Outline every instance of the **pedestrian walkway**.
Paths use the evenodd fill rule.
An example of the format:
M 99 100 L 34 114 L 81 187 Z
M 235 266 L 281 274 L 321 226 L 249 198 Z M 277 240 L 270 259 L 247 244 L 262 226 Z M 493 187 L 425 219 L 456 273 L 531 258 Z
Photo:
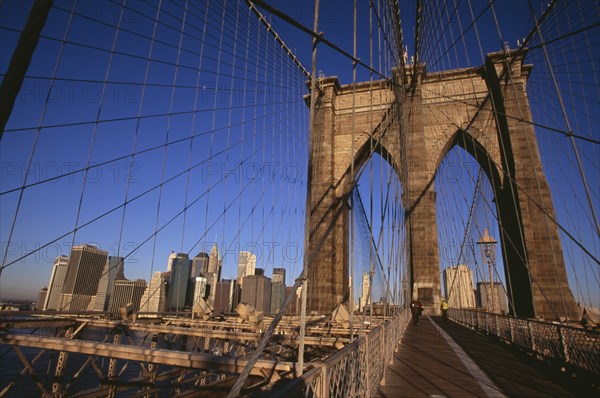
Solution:
M 490 341 L 487 337 L 438 317 L 422 317 L 419 325 L 409 324 L 394 359 L 393 365 L 387 366 L 385 384 L 380 387 L 376 396 L 383 398 L 408 397 L 461 397 L 587 397 L 590 392 L 578 392 L 557 383 L 557 377 L 546 373 L 519 357 L 502 345 Z

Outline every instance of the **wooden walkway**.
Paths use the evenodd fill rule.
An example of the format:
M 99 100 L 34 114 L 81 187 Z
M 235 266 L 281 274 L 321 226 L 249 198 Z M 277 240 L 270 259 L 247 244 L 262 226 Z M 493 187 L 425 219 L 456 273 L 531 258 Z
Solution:
M 581 397 L 596 396 L 597 391 L 589 390 L 585 391 L 579 390 L 571 383 L 565 383 L 561 375 L 549 374 L 547 370 L 538 367 L 499 344 L 492 342 L 487 337 L 438 317 L 422 317 L 419 325 L 409 324 L 392 364 L 386 370 L 385 385 L 381 386 L 376 397 L 386 398 L 407 397 L 429 397 L 433 398 L 450 397 Z

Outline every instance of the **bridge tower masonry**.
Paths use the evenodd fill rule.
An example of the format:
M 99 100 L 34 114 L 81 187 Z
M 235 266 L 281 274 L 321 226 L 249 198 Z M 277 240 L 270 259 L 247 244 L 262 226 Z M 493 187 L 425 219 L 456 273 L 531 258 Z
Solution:
M 494 200 L 499 218 L 501 250 L 511 313 L 520 317 L 531 317 L 579 319 L 579 312 L 568 282 L 554 210 L 549 187 L 542 166 L 526 92 L 526 83 L 533 66 L 523 63 L 525 51 L 503 51 L 487 55 L 485 64 L 478 67 L 428 73 L 424 65 L 407 66 L 405 83 L 396 70 L 392 82 L 382 80 L 340 86 L 337 77 L 320 78 L 313 133 L 310 138 L 307 211 L 310 211 L 308 229 L 308 312 L 329 313 L 339 303 L 349 304 L 349 225 L 350 197 L 356 173 L 374 151 L 381 155 L 397 173 L 403 190 L 402 202 L 406 212 L 408 276 L 412 298 L 419 298 L 429 313 L 438 313 L 441 292 L 437 230 L 435 178 L 439 165 L 456 144 L 472 155 L 476 163 L 482 167 L 494 190 Z

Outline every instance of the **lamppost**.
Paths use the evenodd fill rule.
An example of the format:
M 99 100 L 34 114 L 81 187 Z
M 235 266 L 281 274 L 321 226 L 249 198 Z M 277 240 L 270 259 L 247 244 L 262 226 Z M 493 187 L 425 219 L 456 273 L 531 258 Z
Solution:
M 491 312 L 495 312 L 494 309 L 494 290 L 493 267 L 495 266 L 496 254 L 496 247 L 497 242 L 494 238 L 489 235 L 487 228 L 484 230 L 484 234 L 477 243 L 480 247 L 481 251 L 482 259 L 487 264 L 489 268 L 490 282 L 491 302 L 490 306 Z

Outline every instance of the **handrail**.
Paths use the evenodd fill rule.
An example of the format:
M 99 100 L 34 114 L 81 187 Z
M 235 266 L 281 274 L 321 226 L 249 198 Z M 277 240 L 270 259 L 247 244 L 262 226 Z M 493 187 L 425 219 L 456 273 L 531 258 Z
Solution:
M 512 316 L 485 312 L 480 310 L 464 309 L 448 309 L 448 315 L 451 320 L 468 327 L 489 334 L 556 364 L 579 372 L 583 371 L 596 378 L 600 377 L 600 332 L 579 327 L 528 319 L 516 318 Z
M 370 397 L 375 393 L 380 384 L 385 383 L 385 367 L 392 361 L 394 352 L 402 337 L 410 319 L 409 310 L 404 310 L 393 318 L 352 342 L 339 351 L 323 361 L 311 362 L 313 368 L 281 389 L 272 393 L 273 397 L 301 396 L 306 398 L 313 397 L 334 398 L 351 397 Z

